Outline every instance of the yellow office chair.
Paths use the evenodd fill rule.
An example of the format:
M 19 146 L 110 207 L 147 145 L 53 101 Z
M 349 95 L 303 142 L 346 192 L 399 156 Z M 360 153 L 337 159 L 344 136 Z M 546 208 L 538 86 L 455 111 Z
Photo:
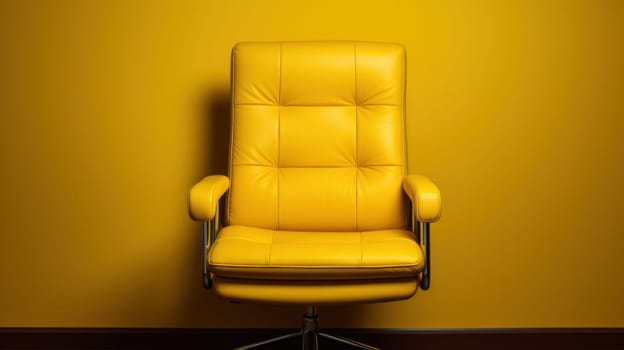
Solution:
M 202 221 L 203 284 L 224 298 L 237 301 L 307 305 L 302 331 L 239 348 L 248 349 L 297 336 L 303 336 L 304 348 L 316 349 L 318 336 L 338 341 L 364 349 L 376 349 L 364 344 L 318 331 L 316 305 L 378 302 L 410 298 L 418 288 L 429 289 L 429 224 L 440 217 L 440 194 L 438 188 L 424 176 L 406 174 L 405 119 L 405 50 L 397 44 L 357 42 L 278 42 L 274 43 L 240 43 L 234 47 L 232 55 L 232 126 L 228 176 L 208 176 L 192 188 L 189 195 L 189 210 L 193 219 Z M 219 199 L 228 190 L 224 228 L 219 225 Z

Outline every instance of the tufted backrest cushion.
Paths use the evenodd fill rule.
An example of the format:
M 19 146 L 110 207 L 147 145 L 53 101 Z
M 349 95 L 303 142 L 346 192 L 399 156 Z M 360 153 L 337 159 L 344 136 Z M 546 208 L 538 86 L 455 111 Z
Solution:
M 404 98 L 405 92 L 405 52 L 403 47 L 395 44 L 356 42 L 277 42 L 273 43 L 240 43 L 234 47 L 232 57 L 232 130 L 230 152 L 230 166 L 231 188 L 229 193 L 227 217 L 229 224 L 281 230 L 308 231 L 363 231 L 406 227 L 406 209 L 401 185 L 405 170 Z

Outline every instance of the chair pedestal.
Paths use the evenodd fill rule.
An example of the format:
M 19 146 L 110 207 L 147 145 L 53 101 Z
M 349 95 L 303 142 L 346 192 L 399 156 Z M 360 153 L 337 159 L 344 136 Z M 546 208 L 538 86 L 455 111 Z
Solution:
M 378 350 L 380 349 L 347 338 L 328 334 L 319 331 L 318 324 L 318 315 L 315 306 L 308 306 L 304 315 L 303 314 L 302 328 L 300 331 L 280 336 L 259 342 L 239 347 L 233 350 L 243 350 L 252 349 L 266 345 L 297 337 L 302 337 L 303 345 L 303 350 L 318 350 L 318 337 L 324 338 L 349 345 L 350 345 L 356 348 L 368 350 Z

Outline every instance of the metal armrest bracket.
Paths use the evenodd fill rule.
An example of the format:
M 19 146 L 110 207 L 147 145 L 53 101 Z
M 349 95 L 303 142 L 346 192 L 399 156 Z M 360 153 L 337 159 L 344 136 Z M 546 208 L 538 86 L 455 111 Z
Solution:
M 217 205 L 215 216 L 213 220 L 207 221 L 202 221 L 201 230 L 201 256 L 202 278 L 202 284 L 205 289 L 211 289 L 212 285 L 212 279 L 207 267 L 207 252 L 216 239 L 216 235 L 218 226 L 219 208 L 218 203 Z
M 425 264 L 424 269 L 422 273 L 422 278 L 420 284 L 421 289 L 426 290 L 430 288 L 431 265 L 430 250 L 430 223 L 426 222 L 423 225 L 423 236 L 422 243 L 424 247 L 425 253 Z
M 422 223 L 422 232 L 421 229 L 421 222 L 417 221 L 413 216 L 412 221 L 412 230 L 415 236 L 417 242 L 423 246 L 425 257 L 425 265 L 422 273 L 422 277 L 420 283 L 420 288 L 423 290 L 428 290 L 430 287 L 431 266 L 430 245 L 430 223 L 426 222 Z

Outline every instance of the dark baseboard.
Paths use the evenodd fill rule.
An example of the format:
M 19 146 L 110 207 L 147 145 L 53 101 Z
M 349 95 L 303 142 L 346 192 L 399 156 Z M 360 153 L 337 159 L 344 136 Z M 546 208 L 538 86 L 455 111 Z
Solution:
M 348 337 L 384 349 L 400 350 L 405 349 L 531 349 L 624 349 L 624 328 L 539 328 L 517 329 L 507 329 L 322 329 L 327 333 Z M 295 331 L 296 329 L 173 329 L 141 328 L 0 328 L 0 349 L 89 349 L 100 350 L 135 349 L 139 350 L 156 349 L 192 349 L 213 350 L 228 349 Z M 293 349 L 300 348 L 300 339 L 292 339 L 279 344 L 274 344 L 265 349 Z M 319 349 L 348 349 L 350 347 L 319 339 Z

